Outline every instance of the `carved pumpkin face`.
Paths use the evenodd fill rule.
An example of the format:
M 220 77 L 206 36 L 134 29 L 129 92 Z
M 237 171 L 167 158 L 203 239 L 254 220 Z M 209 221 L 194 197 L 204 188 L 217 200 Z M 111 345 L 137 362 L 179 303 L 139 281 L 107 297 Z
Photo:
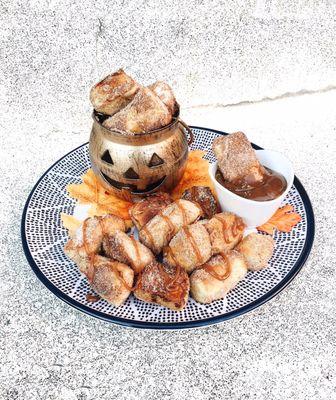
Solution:
M 162 166 L 166 162 L 155 153 L 154 152 L 147 165 L 140 165 L 138 162 L 129 164 L 131 165 L 122 173 L 122 177 L 120 177 L 120 168 L 113 168 L 114 163 L 109 150 L 105 150 L 101 158 L 104 163 L 109 165 L 109 167 L 103 165 L 101 171 L 103 177 L 109 184 L 118 189 L 124 189 L 129 190 L 134 193 L 139 193 L 151 191 L 163 183 L 166 177 L 165 172 L 165 168 L 158 169 L 157 167 Z M 115 180 L 111 176 L 115 176 L 116 171 L 119 180 Z M 123 166 L 126 160 L 119 160 Z M 155 172 L 151 171 L 155 167 Z M 155 181 L 154 181 L 150 178 L 155 178 Z
M 158 190 L 168 190 L 174 187 L 179 181 L 183 174 L 188 152 L 188 147 L 186 135 L 176 120 L 168 126 L 159 130 L 145 134 L 131 135 L 124 135 L 119 132 L 108 130 L 96 121 L 94 121 L 90 139 L 90 156 L 93 169 L 107 189 L 122 197 L 140 197 L 154 192 Z

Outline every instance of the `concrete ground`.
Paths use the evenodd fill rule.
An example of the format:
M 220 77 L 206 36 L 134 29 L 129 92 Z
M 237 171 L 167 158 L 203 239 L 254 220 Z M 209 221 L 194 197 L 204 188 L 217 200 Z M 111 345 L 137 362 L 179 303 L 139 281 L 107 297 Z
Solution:
M 335 6 L 329 2 L 272 0 L 215 2 L 181 1 L 173 7 L 166 2 L 69 2 L 63 1 L 1 3 L 0 120 L 0 174 L 1 178 L 0 213 L 0 399 L 86 400 L 91 399 L 179 399 L 334 400 L 336 395 L 336 358 L 335 223 L 336 80 L 335 63 Z M 316 218 L 316 239 L 311 255 L 302 271 L 287 289 L 267 304 L 242 317 L 208 328 L 176 332 L 139 331 L 119 327 L 96 320 L 75 310 L 59 300 L 40 283 L 31 270 L 22 252 L 20 234 L 20 218 L 25 201 L 34 183 L 50 164 L 75 147 L 88 140 L 91 122 L 88 89 L 100 76 L 122 65 L 144 82 L 160 78 L 168 80 L 175 89 L 182 108 L 182 117 L 188 124 L 208 127 L 229 132 L 242 129 L 253 142 L 266 148 L 279 150 L 293 161 L 296 174 L 304 185 L 312 201 Z

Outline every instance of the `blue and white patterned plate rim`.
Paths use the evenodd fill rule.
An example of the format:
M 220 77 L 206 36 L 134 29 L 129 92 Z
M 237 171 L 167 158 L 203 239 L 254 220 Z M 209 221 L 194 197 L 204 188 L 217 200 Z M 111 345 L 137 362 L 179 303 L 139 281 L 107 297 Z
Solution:
M 170 322 L 154 322 L 134 320 L 107 314 L 98 310 L 92 308 L 82 303 L 67 295 L 48 279 L 37 264 L 31 252 L 27 236 L 27 227 L 26 222 L 27 214 L 32 196 L 45 176 L 59 163 L 64 159 L 87 145 L 85 142 L 84 144 L 72 150 L 57 161 L 43 174 L 35 185 L 28 197 L 23 211 L 21 225 L 21 235 L 23 248 L 27 259 L 34 272 L 44 285 L 59 298 L 75 308 L 90 315 L 106 321 L 125 326 L 146 329 L 154 329 L 161 330 L 172 329 L 174 330 L 201 327 L 218 323 L 240 316 L 260 306 L 270 300 L 285 288 L 294 278 L 299 272 L 305 263 L 310 253 L 313 244 L 315 229 L 314 214 L 310 200 L 303 186 L 296 176 L 294 180 L 294 186 L 299 194 L 304 206 L 307 225 L 304 245 L 298 258 L 290 270 L 281 281 L 266 293 L 248 304 L 233 311 L 228 312 L 208 318 L 188 321 Z M 227 133 L 212 129 L 194 126 L 189 126 L 196 131 L 211 132 L 218 135 L 224 135 Z M 253 144 L 254 149 L 263 149 L 260 147 Z

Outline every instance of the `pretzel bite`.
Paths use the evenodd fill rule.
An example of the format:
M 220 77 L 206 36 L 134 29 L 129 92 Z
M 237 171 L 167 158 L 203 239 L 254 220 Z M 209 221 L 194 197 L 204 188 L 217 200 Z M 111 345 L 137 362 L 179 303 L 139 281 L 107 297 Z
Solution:
M 250 184 L 256 182 L 262 181 L 266 171 L 257 158 L 254 150 L 244 133 L 240 132 L 236 132 L 229 135 L 216 138 L 213 142 L 212 147 L 218 162 L 218 166 L 225 180 L 232 182 L 244 179 Z
M 150 89 L 156 94 L 167 107 L 171 114 L 172 116 L 176 113 L 178 109 L 178 105 L 175 98 L 172 88 L 166 83 L 162 81 L 158 81 L 153 84 L 147 87 Z
M 242 238 L 245 227 L 243 220 L 239 217 L 232 213 L 226 212 L 221 213 L 217 214 L 206 223 L 205 226 L 210 236 L 211 245 L 213 254 L 217 254 L 222 252 L 226 252 L 231 249 L 233 249 Z
M 238 251 L 233 250 L 225 254 L 213 256 L 208 262 L 198 269 L 193 272 L 190 277 L 190 286 L 191 296 L 198 302 L 206 304 L 216 300 L 224 298 L 230 290 L 232 290 L 245 276 L 247 272 L 247 266 L 244 258 Z
M 245 258 L 247 265 L 248 269 L 254 271 L 258 271 L 266 267 L 273 253 L 275 244 L 273 238 L 270 236 L 263 235 L 256 233 L 251 233 L 242 239 L 236 248 Z
M 136 82 L 121 69 L 120 69 L 114 73 L 109 75 L 94 86 L 92 88 L 90 92 L 90 100 L 95 110 L 108 115 L 112 115 L 118 112 L 128 104 L 134 97 L 140 87 Z
M 156 215 L 160 212 L 167 206 L 173 202 L 173 201 L 169 194 L 162 192 L 158 192 L 140 200 L 131 207 L 129 211 L 130 216 L 133 222 L 139 231 L 145 225 Z
M 146 266 L 138 276 L 134 292 L 135 297 L 149 303 L 155 303 L 177 311 L 182 310 L 185 306 L 188 300 L 189 286 L 189 279 L 187 273 L 181 268 L 161 264 L 154 260 L 152 263 Z
M 91 286 L 98 295 L 110 303 L 117 307 L 123 304 L 131 293 L 132 285 L 133 287 L 134 274 L 133 270 L 125 264 L 99 256 L 95 256 L 94 264 L 94 274 L 91 281 Z
M 215 215 L 219 211 L 219 207 L 215 198 L 212 193 L 210 188 L 205 186 L 194 186 L 188 189 L 183 193 L 181 198 L 187 200 L 195 202 L 199 204 L 203 211 L 203 218 L 209 219 Z
M 172 115 L 165 104 L 160 100 L 161 99 L 148 88 L 141 88 L 137 93 L 132 101 L 124 108 L 120 111 L 104 121 L 103 124 L 107 129 L 115 129 L 127 132 L 138 133 L 148 132 L 152 130 L 158 129 L 169 124 L 172 119 Z
M 96 254 L 101 250 L 102 241 L 105 234 L 112 235 L 118 230 L 125 231 L 126 227 L 124 220 L 114 215 L 109 215 L 87 218 L 77 230 L 74 238 L 68 241 L 64 248 L 65 253 L 77 264 L 82 273 L 86 273 L 88 256 Z
M 109 257 L 131 266 L 135 273 L 138 274 L 143 268 L 154 260 L 154 256 L 150 250 L 132 237 L 121 231 L 117 231 L 112 235 L 106 235 L 103 240 L 103 249 L 105 254 Z
M 159 254 L 163 248 L 167 245 L 176 233 L 184 226 L 193 223 L 203 213 L 197 204 L 182 199 L 174 202 L 169 205 L 147 223 L 139 232 L 139 238 L 142 243 L 152 250 L 155 254 Z
M 164 261 L 171 265 L 178 265 L 184 268 L 189 273 L 193 271 L 196 267 L 205 263 L 211 256 L 211 244 L 209 235 L 204 225 L 199 222 L 191 225 L 182 227 L 180 231 L 173 237 L 169 244 L 164 250 Z

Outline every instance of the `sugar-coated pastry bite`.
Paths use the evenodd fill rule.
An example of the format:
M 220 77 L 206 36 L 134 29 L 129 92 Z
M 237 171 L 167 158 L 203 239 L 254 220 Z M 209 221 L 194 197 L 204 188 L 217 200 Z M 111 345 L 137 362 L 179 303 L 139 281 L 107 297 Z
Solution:
M 205 263 L 211 256 L 211 244 L 209 235 L 204 225 L 199 222 L 188 226 L 182 227 L 180 231 L 173 237 L 168 246 L 164 248 L 164 261 L 170 265 L 178 265 L 184 268 L 189 273 L 193 271 L 196 267 Z
M 266 267 L 273 254 L 275 243 L 272 237 L 268 235 L 263 235 L 256 233 L 251 233 L 242 239 L 235 249 L 241 253 L 245 258 L 247 265 L 248 269 L 254 271 L 258 271 Z
M 115 129 L 127 132 L 138 133 L 142 133 L 157 129 L 169 124 L 172 119 L 172 115 L 168 108 L 154 92 L 147 88 L 141 88 L 130 103 L 120 111 L 104 121 L 103 124 L 107 129 Z
M 214 256 L 206 263 L 201 267 L 195 270 L 190 277 L 190 288 L 191 296 L 198 302 L 206 304 L 216 300 L 224 298 L 230 290 L 232 290 L 245 276 L 247 272 L 247 268 L 245 259 L 239 252 L 232 250 L 225 254 L 219 254 Z
M 205 226 L 209 234 L 212 248 L 212 253 L 215 254 L 228 251 L 228 250 L 233 249 L 242 238 L 246 226 L 241 218 L 234 214 L 229 212 L 224 212 L 217 214 L 206 223 Z
M 121 69 L 120 69 L 114 73 L 109 75 L 92 87 L 90 94 L 90 99 L 93 106 L 96 111 L 109 115 L 112 115 L 118 112 L 130 102 L 131 102 L 140 87 L 136 82 Z
M 119 261 L 131 266 L 135 273 L 137 274 L 142 271 L 143 268 L 154 260 L 154 256 L 150 250 L 138 241 L 132 237 L 121 231 L 117 231 L 112 235 L 105 235 L 103 242 L 103 251 L 108 257 Z
M 167 107 L 172 115 L 174 115 L 178 109 L 178 105 L 175 98 L 172 88 L 166 83 L 162 81 L 158 81 L 153 84 L 152 84 L 147 87 L 152 90 L 161 100 Z
M 187 274 L 184 269 L 178 267 L 165 265 L 153 260 L 153 262 L 146 266 L 138 276 L 135 286 L 134 293 L 135 297 L 146 302 L 158 304 L 177 311 L 182 310 L 185 306 L 188 300 L 189 286 L 189 279 Z
M 215 198 L 210 188 L 205 186 L 194 186 L 188 189 L 183 193 L 181 198 L 187 200 L 195 202 L 199 204 L 203 211 L 203 217 L 209 219 L 219 211 L 219 207 Z
M 98 216 L 87 218 L 78 229 L 74 237 L 68 241 L 64 248 L 65 253 L 78 265 L 82 273 L 86 274 L 87 264 L 88 266 L 87 259 L 90 255 L 98 253 L 101 249 L 102 242 L 104 235 L 112 235 L 117 231 L 126 231 L 126 226 L 124 220 L 117 216 L 109 214 L 104 216 Z
M 218 166 L 224 179 L 230 182 L 234 182 L 242 179 L 251 184 L 255 182 L 262 181 L 265 173 L 265 168 L 260 163 L 256 156 L 256 154 L 245 134 L 241 132 L 237 132 L 229 135 L 216 138 L 213 142 L 212 147 L 218 162 Z
M 160 253 L 163 248 L 168 244 L 173 237 L 183 226 L 191 224 L 201 216 L 202 211 L 198 205 L 186 200 L 180 199 L 170 204 L 146 224 L 139 232 L 139 238 L 141 242 L 149 248 L 156 254 Z
M 98 295 L 110 303 L 117 307 L 123 304 L 131 293 L 134 279 L 134 272 L 130 267 L 120 262 L 96 255 L 93 261 L 94 273 L 90 281 L 91 286 Z
M 145 225 L 156 215 L 160 212 L 167 206 L 173 202 L 172 197 L 168 194 L 163 192 L 159 192 L 146 197 L 142 199 L 134 204 L 129 210 L 129 214 L 133 222 L 139 231 Z

